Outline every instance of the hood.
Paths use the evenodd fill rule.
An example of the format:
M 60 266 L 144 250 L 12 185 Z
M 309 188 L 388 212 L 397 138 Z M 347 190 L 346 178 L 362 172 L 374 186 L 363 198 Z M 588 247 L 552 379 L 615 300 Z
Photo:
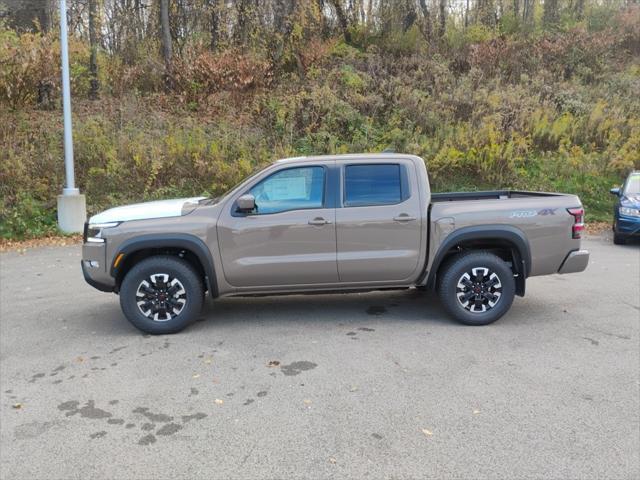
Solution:
M 188 214 L 197 207 L 199 201 L 207 197 L 193 197 L 187 198 L 148 202 L 117 207 L 104 211 L 93 216 L 89 219 L 89 223 L 102 223 L 149 219 L 180 216 Z

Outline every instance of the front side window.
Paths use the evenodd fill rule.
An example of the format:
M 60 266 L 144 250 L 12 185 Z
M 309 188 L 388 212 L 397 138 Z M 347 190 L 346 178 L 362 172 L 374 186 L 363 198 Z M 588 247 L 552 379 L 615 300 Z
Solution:
M 402 186 L 400 165 L 396 164 L 377 164 L 373 165 L 350 165 L 345 167 L 345 206 L 386 205 L 396 204 L 402 202 Z
M 324 180 L 325 172 L 322 166 L 293 168 L 279 171 L 271 175 L 253 187 L 249 192 L 255 197 L 256 209 L 256 214 L 271 214 L 290 210 L 322 208 L 324 200 Z

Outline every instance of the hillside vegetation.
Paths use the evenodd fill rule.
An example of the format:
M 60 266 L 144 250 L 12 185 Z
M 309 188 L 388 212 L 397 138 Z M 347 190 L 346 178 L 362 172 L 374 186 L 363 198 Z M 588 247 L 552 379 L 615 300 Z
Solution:
M 391 10 L 378 12 L 377 22 L 352 20 L 348 25 L 326 18 L 319 24 L 316 2 L 302 2 L 290 12 L 286 34 L 251 31 L 239 42 L 231 32 L 213 47 L 209 37 L 193 34 L 175 39 L 170 63 L 160 54 L 160 41 L 150 36 L 118 50 L 102 45 L 97 50 L 97 71 L 90 68 L 91 47 L 81 29 L 71 39 L 74 140 L 77 184 L 86 195 L 90 212 L 129 202 L 179 196 L 221 194 L 259 166 L 283 156 L 392 150 L 423 156 L 435 191 L 506 188 L 564 191 L 579 194 L 587 208 L 587 220 L 608 220 L 612 203 L 608 192 L 631 168 L 640 168 L 640 7 L 588 5 L 580 16 L 559 14 L 557 22 L 544 22 L 544 10 L 538 4 L 529 24 L 507 11 L 490 21 L 465 22 L 466 18 L 449 15 L 444 29 L 428 24 L 418 8 L 412 22 Z M 57 32 L 19 33 L 5 26 L 0 29 L 0 237 L 21 239 L 55 232 L 55 200 L 64 182 Z

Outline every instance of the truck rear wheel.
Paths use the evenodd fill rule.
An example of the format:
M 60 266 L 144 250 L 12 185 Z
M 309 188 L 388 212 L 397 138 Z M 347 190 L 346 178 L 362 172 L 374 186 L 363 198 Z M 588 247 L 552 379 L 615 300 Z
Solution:
M 189 263 L 175 256 L 153 256 L 138 262 L 126 275 L 120 287 L 120 303 L 124 314 L 135 327 L 150 334 L 166 334 L 179 332 L 193 322 L 202 310 L 204 290 L 200 277 Z
M 438 274 L 439 279 L 437 287 L 438 294 L 445 309 L 450 315 L 460 322 L 469 325 L 477 326 L 490 324 L 497 320 L 509 310 L 513 301 L 515 293 L 515 282 L 513 273 L 508 264 L 499 257 L 491 253 L 480 251 L 463 253 L 454 257 L 444 265 L 442 271 Z

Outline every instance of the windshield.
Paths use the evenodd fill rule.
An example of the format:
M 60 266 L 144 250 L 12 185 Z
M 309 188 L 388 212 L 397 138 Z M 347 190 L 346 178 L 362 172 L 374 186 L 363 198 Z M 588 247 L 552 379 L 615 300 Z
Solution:
M 627 195 L 640 195 L 640 173 L 636 174 L 631 174 L 627 181 L 623 194 Z

